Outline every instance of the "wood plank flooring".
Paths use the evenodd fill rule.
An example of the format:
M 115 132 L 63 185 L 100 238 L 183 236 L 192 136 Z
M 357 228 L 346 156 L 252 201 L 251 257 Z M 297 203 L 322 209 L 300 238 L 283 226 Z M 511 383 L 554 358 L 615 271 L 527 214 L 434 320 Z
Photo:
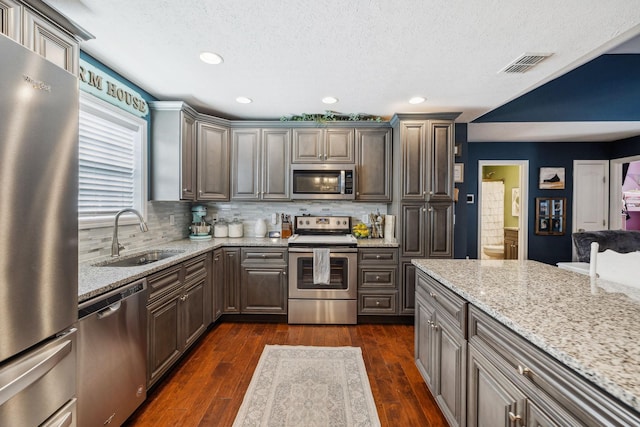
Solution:
M 127 422 L 124 426 L 149 427 L 168 426 L 195 427 L 232 425 L 265 344 L 335 346 L 358 346 L 362 348 L 363 356 L 377 409 L 382 426 L 419 426 L 446 427 L 447 423 L 415 366 L 413 352 L 414 342 L 413 325 L 358 325 L 354 326 L 294 325 L 267 323 L 230 323 L 224 322 L 214 327 L 167 377 L 151 390 L 146 401 Z

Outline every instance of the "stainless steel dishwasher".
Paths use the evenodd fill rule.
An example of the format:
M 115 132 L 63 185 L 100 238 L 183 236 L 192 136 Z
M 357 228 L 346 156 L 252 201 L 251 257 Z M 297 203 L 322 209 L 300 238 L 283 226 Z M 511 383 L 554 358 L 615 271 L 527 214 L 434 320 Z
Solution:
M 142 279 L 83 303 L 79 307 L 78 350 L 78 383 L 77 387 L 78 407 L 78 426 L 96 426 L 109 425 L 120 426 L 146 398 L 146 356 L 147 352 L 146 335 L 146 279 Z

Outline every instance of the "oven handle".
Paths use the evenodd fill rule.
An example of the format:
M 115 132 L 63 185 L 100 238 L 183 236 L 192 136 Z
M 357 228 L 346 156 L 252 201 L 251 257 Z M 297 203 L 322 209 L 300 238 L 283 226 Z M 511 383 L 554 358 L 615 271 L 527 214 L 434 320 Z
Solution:
M 339 253 L 356 253 L 358 250 L 358 248 L 340 247 L 329 247 L 330 253 L 334 254 Z M 306 253 L 313 254 L 313 248 L 305 247 L 289 247 L 287 252 L 300 253 Z M 320 247 L 322 246 L 317 246 Z

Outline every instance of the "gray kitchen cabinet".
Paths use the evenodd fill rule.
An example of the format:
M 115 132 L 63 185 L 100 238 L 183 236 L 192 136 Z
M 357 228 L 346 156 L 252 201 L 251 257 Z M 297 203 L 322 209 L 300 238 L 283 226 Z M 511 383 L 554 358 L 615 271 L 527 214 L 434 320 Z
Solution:
M 287 314 L 288 292 L 287 261 L 287 249 L 271 249 L 251 247 L 241 249 L 241 270 L 240 297 L 241 304 L 240 313 L 245 314 Z
M 416 334 L 415 353 L 416 363 L 427 385 L 431 391 L 450 426 L 466 426 L 466 373 L 467 343 L 465 335 L 467 303 L 434 280 L 418 271 L 416 281 L 416 311 L 415 322 Z
M 398 250 L 394 248 L 361 248 L 358 252 L 358 315 L 398 315 L 398 283 L 397 279 L 398 265 Z
M 415 291 L 416 267 L 411 263 L 410 259 L 405 259 L 400 262 L 400 268 L 401 274 L 400 281 L 401 285 L 400 290 L 401 292 L 400 309 L 399 313 L 402 315 L 406 314 L 410 315 L 414 314 L 415 308 Z
M 231 198 L 235 200 L 289 200 L 290 137 L 291 133 L 289 129 L 243 129 L 232 129 L 232 141 Z
M 23 14 L 23 44 L 30 49 L 62 68 L 77 76 L 79 68 L 79 46 L 77 41 L 69 34 L 53 24 L 37 12 L 28 9 L 24 9 Z
M 321 129 L 315 128 L 293 128 L 292 154 L 291 163 L 355 163 L 354 129 L 350 128 Z
M 224 309 L 224 285 L 225 281 L 224 258 L 223 249 L 219 248 L 213 252 L 212 267 L 212 293 L 211 291 L 212 299 L 212 321 L 214 322 L 218 320 L 223 313 Z
M 22 6 L 19 2 L 12 0 L 0 0 L 0 33 L 14 40 L 19 43 L 22 41 L 21 26 Z
M 405 258 L 453 258 L 453 204 L 449 202 L 433 202 L 428 204 L 418 203 L 402 203 L 400 220 L 402 224 L 401 231 L 401 256 Z
M 229 247 L 222 250 L 222 257 L 224 275 L 223 290 L 223 308 L 222 310 L 224 314 L 236 314 L 240 313 L 240 248 L 233 248 Z
M 196 199 L 202 201 L 229 201 L 229 176 L 230 170 L 229 166 L 230 160 L 229 128 L 217 124 L 198 120 L 197 125 L 197 192 Z
M 94 37 L 43 2 L 27 2 L 15 0 L 0 0 L 0 32 L 74 75 L 78 75 L 79 65 L 79 42 L 93 38 Z
M 355 129 L 356 159 L 356 200 L 370 202 L 391 202 L 392 198 L 392 146 L 391 129 Z
M 150 275 L 147 279 L 149 294 L 147 309 L 148 332 L 147 337 L 148 348 L 147 361 L 147 387 L 153 385 L 184 353 L 206 330 L 211 319 L 210 272 L 211 254 L 203 254 L 183 263 Z
M 150 188 L 151 200 L 169 201 L 174 200 L 185 200 L 196 201 L 196 194 L 197 176 L 196 111 L 183 102 L 154 101 L 149 103 L 151 119 L 151 136 L 150 171 L 151 183 Z
M 485 372 L 491 370 L 493 378 L 500 377 L 502 385 L 519 391 L 518 401 L 512 401 L 509 405 L 515 405 L 514 418 L 520 417 L 519 426 L 606 426 L 640 425 L 640 417 L 638 413 L 620 404 L 608 394 L 603 393 L 556 360 L 539 349 L 476 307 L 472 305 L 469 308 L 469 349 L 470 361 L 474 358 L 484 359 Z M 478 408 L 484 407 L 488 410 L 498 411 L 503 408 L 503 402 L 482 392 L 474 381 L 473 375 L 476 375 L 470 365 L 469 373 L 470 385 L 468 396 L 470 419 L 477 418 Z
M 471 344 L 468 348 L 469 372 L 468 392 L 467 427 L 474 427 L 490 426 L 495 427 L 519 427 L 523 424 L 515 423 L 518 418 L 523 419 L 525 414 L 523 404 L 525 396 L 480 353 Z

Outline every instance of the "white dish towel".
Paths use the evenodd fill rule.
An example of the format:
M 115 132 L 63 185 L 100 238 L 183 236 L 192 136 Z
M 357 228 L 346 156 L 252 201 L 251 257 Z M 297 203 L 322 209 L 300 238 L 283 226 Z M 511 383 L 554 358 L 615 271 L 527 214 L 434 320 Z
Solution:
M 323 284 L 327 285 L 330 284 L 330 249 L 326 248 L 314 248 L 313 251 L 313 280 L 314 284 Z

